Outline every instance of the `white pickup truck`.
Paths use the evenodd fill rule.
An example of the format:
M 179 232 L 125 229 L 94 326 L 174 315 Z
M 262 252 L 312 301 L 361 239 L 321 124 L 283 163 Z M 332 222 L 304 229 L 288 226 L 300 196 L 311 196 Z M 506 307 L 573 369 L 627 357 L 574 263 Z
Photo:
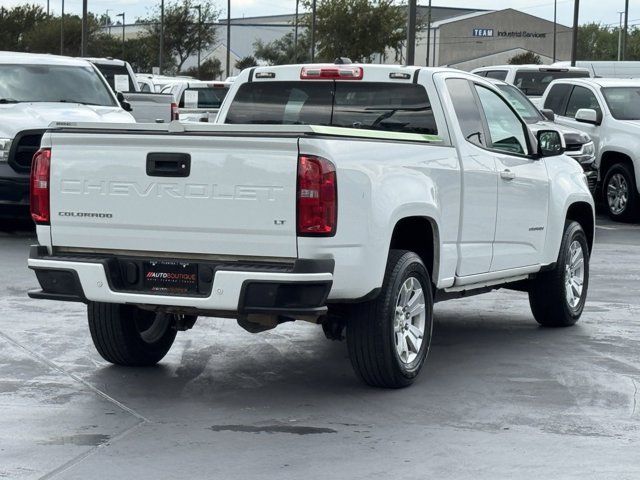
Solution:
M 634 221 L 640 219 L 640 79 L 568 79 L 554 81 L 544 94 L 542 101 L 545 108 L 554 111 L 557 123 L 581 130 L 588 134 L 594 142 L 596 150 L 596 165 L 599 170 L 599 178 L 602 183 L 602 193 L 610 218 L 619 221 Z
M 0 52 L 0 218 L 8 217 L 29 218 L 29 174 L 34 153 L 38 150 L 43 133 L 52 121 L 71 122 L 134 123 L 134 118 L 122 108 L 115 96 L 99 72 L 89 63 L 83 60 L 60 56 L 10 52 Z
M 178 331 L 192 327 L 198 316 L 230 317 L 250 332 L 258 332 L 295 319 L 322 323 L 328 338 L 340 338 L 345 325 L 350 359 L 357 374 L 370 385 L 399 388 L 412 382 L 425 362 L 432 336 L 434 301 L 505 287 L 527 292 L 535 319 L 544 326 L 570 326 L 582 316 L 589 280 L 589 258 L 594 236 L 594 206 L 581 166 L 563 154 L 562 136 L 555 130 L 540 130 L 535 138 L 519 115 L 492 84 L 480 77 L 449 69 L 370 65 L 302 65 L 252 68 L 241 73 L 225 99 L 216 124 L 124 125 L 66 125 L 49 129 L 35 158 L 32 176 L 32 215 L 36 223 L 39 245 L 32 248 L 28 264 L 35 272 L 42 289 L 28 293 L 33 298 L 87 302 L 90 331 L 97 350 L 108 361 L 122 365 L 154 365 L 167 353 Z

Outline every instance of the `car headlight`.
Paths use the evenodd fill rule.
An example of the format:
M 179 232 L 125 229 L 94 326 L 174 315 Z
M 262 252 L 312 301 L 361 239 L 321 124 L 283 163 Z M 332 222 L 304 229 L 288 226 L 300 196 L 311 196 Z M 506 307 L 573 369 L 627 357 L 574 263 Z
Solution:
M 568 152 L 566 153 L 577 161 L 582 164 L 587 164 L 595 162 L 595 146 L 592 140 L 582 146 L 581 150 L 576 152 Z
M 10 150 L 11 146 L 11 139 L 5 138 L 0 138 L 0 162 L 7 162 L 8 160 Z

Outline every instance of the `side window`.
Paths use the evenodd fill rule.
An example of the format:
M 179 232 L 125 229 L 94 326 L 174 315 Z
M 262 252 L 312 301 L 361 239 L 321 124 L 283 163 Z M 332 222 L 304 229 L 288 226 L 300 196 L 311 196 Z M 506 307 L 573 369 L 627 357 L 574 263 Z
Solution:
M 507 71 L 503 70 L 495 70 L 493 71 L 487 71 L 486 73 L 486 77 L 489 78 L 496 79 L 504 81 L 506 79 L 507 75 Z
M 474 95 L 472 89 L 470 82 L 464 79 L 449 79 L 445 81 L 454 106 L 455 112 L 463 134 L 468 141 L 478 146 L 487 147 L 481 114 Z
M 528 154 L 528 150 L 524 125 L 522 121 L 507 104 L 505 101 L 492 91 L 482 86 L 475 85 L 487 122 L 491 139 L 491 145 L 493 149 L 503 151 L 511 154 L 524 155 Z
M 569 98 L 566 111 L 566 117 L 574 117 L 578 110 L 583 108 L 595 110 L 600 116 L 601 112 L 601 108 L 594 94 L 588 89 L 584 87 L 575 86 Z
M 481 71 L 476 73 L 477 75 L 482 77 L 486 77 L 488 72 L 486 71 Z
M 544 108 L 552 110 L 555 114 L 560 115 L 564 115 L 564 107 L 566 99 L 571 89 L 571 85 L 565 84 L 555 84 L 550 90 L 545 100 Z
M 140 91 L 143 92 L 151 92 L 151 90 L 148 84 L 144 83 L 141 83 L 140 86 Z

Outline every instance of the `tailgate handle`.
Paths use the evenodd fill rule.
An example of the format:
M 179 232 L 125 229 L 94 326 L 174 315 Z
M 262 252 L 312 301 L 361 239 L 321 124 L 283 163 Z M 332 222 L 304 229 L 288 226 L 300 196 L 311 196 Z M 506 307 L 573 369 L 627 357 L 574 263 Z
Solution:
M 146 163 L 146 172 L 148 176 L 163 177 L 188 177 L 190 174 L 191 158 L 189 154 L 183 153 L 148 153 Z

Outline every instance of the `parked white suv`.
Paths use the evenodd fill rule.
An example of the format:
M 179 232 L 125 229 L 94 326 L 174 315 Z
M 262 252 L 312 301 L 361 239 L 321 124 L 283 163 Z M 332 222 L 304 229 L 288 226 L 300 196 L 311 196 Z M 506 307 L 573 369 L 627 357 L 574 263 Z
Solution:
M 562 67 L 531 64 L 533 65 L 501 65 L 474 69 L 472 73 L 491 79 L 501 80 L 514 85 L 524 92 L 538 108 L 541 106 L 540 99 L 548 85 L 554 80 L 565 78 L 582 78 L 591 76 L 590 72 L 587 68 L 573 67 Z
M 604 200 L 611 218 L 620 221 L 632 221 L 640 218 L 640 195 L 638 187 L 640 183 L 640 80 L 618 79 L 573 79 L 555 81 L 549 86 L 542 99 L 544 108 L 555 111 L 557 123 L 576 128 L 588 133 L 595 143 Z
M 11 52 L 0 52 L 0 217 L 24 216 L 28 219 L 29 191 L 29 173 L 33 155 L 39 148 L 42 135 L 51 122 L 101 122 L 132 123 L 135 119 L 123 109 L 100 73 L 87 61 L 65 57 Z
M 62 126 L 49 130 L 34 161 L 32 215 L 37 224 L 39 245 L 32 248 L 29 262 L 42 288 L 29 294 L 34 298 L 86 302 L 92 340 L 105 360 L 122 365 L 156 364 L 171 347 L 177 331 L 193 327 L 197 316 L 234 317 L 247 331 L 258 332 L 295 319 L 321 323 L 329 337 L 340 338 L 345 324 L 350 359 L 358 375 L 371 386 L 400 387 L 411 384 L 425 362 L 432 336 L 434 301 L 476 294 L 503 287 L 527 292 L 534 317 L 544 327 L 572 326 L 581 316 L 588 292 L 590 254 L 594 235 L 594 205 L 582 168 L 564 153 L 563 138 L 557 130 L 539 130 L 536 137 L 493 84 L 477 76 L 450 69 L 351 64 L 260 67 L 244 70 L 229 91 L 215 125 L 187 124 L 118 126 L 96 125 Z

